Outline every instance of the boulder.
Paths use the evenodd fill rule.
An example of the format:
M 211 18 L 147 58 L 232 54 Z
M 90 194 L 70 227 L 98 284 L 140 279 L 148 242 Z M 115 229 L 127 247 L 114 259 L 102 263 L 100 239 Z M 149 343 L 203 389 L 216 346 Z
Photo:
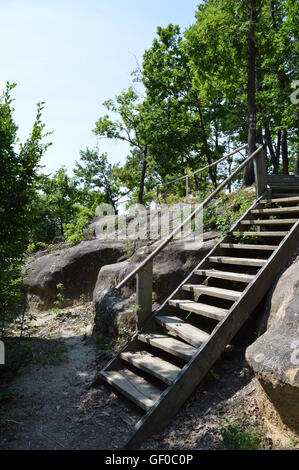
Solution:
M 269 294 L 266 305 L 267 325 L 267 331 L 247 349 L 246 356 L 248 362 L 256 374 L 260 387 L 260 403 L 265 416 L 272 424 L 289 429 L 299 434 L 299 256 L 296 256 L 288 267 L 282 274 Z
M 93 296 L 95 311 L 95 332 L 104 337 L 115 337 L 119 332 L 120 326 L 131 325 L 135 317 L 136 304 L 135 279 L 133 279 L 119 291 L 115 290 L 116 285 L 130 273 L 153 250 L 162 242 L 160 241 L 150 246 L 140 248 L 131 258 L 123 262 L 102 267 L 99 273 Z M 206 232 L 202 239 L 196 239 L 175 240 L 160 252 L 154 260 L 153 277 L 153 308 L 158 307 L 200 261 L 214 247 L 218 232 Z
M 28 273 L 24 283 L 28 294 L 28 298 L 31 310 L 40 310 L 48 308 L 52 306 L 57 298 L 57 284 L 63 284 L 63 293 L 66 299 L 72 300 L 77 299 L 83 294 L 91 294 L 94 288 L 97 279 L 98 273 L 102 266 L 112 262 L 116 262 L 126 257 L 126 246 L 124 242 L 106 242 L 95 239 L 96 240 L 85 241 L 74 247 L 63 248 L 55 252 L 37 257 L 28 265 Z

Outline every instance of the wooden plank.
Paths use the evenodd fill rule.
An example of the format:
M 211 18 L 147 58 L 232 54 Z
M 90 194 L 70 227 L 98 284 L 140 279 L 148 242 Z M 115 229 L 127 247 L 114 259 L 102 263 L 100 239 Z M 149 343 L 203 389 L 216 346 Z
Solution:
M 275 192 L 275 190 L 273 190 L 272 193 L 275 198 L 286 198 L 293 197 L 298 193 L 294 191 L 295 192 L 288 192 L 290 193 L 282 192 L 284 193 Z
M 159 398 L 163 391 L 163 390 L 151 384 L 142 377 L 135 374 L 127 369 L 112 371 L 102 371 L 100 374 L 104 380 L 129 399 L 146 411 L 148 411 L 155 403 Z
M 138 340 L 154 347 L 160 349 L 180 358 L 186 361 L 188 361 L 192 358 L 196 351 L 196 349 L 190 345 L 189 345 L 170 336 L 165 335 L 157 333 L 153 333 L 149 334 L 138 334 Z
M 210 335 L 207 333 L 177 317 L 163 316 L 159 315 L 155 317 L 155 318 L 158 323 L 166 328 L 170 332 L 176 336 L 182 338 L 182 339 L 196 348 L 200 347 L 202 344 L 208 340 Z
M 266 225 L 290 225 L 294 224 L 299 220 L 297 219 L 257 219 L 255 220 L 248 220 L 240 221 L 241 225 L 255 225 L 259 226 Z
M 242 292 L 226 289 L 208 286 L 202 285 L 187 284 L 183 286 L 183 290 L 191 292 L 193 292 L 205 295 L 223 299 L 235 301 L 236 300 L 241 296 Z
M 268 203 L 278 204 L 285 203 L 290 203 L 297 202 L 299 205 L 299 196 L 292 196 L 288 197 L 274 198 L 267 199 L 263 199 L 262 198 L 261 203 L 265 204 Z
M 298 213 L 299 211 L 299 205 L 297 206 L 291 207 L 275 208 L 255 209 L 254 209 L 250 212 L 253 214 L 267 214 L 276 215 L 281 214 Z
M 210 369 L 240 328 L 246 321 L 252 312 L 260 302 L 271 285 L 277 273 L 281 270 L 297 245 L 299 236 L 299 223 L 297 223 L 284 240 L 278 250 L 272 254 L 267 264 L 260 270 L 254 283 L 251 283 L 237 303 L 233 305 L 228 315 L 214 330 L 209 341 L 199 348 L 195 356 L 182 370 L 171 387 L 166 390 L 151 410 L 136 425 L 130 434 L 127 441 L 126 448 L 129 448 L 146 439 L 154 432 L 158 432 L 167 425 Z
M 253 275 L 245 274 L 241 273 L 237 273 L 226 271 L 222 271 L 211 269 L 213 270 L 205 270 L 201 269 L 203 270 L 198 270 L 194 273 L 197 275 L 227 280 L 245 283 L 250 283 L 256 277 Z
M 238 243 L 239 244 L 233 243 L 221 243 L 219 248 L 228 249 L 234 249 L 253 250 L 271 251 L 275 251 L 278 247 L 278 245 L 265 245 L 255 244 L 257 245 L 252 244 Z
M 138 351 L 133 353 L 127 352 L 121 352 L 121 358 L 125 361 L 159 379 L 169 385 L 173 382 L 181 370 L 180 368 L 176 366 L 171 363 L 164 360 L 145 351 Z
M 216 256 L 211 256 L 208 258 L 211 263 L 227 264 L 236 265 L 256 266 L 260 267 L 265 265 L 267 261 L 267 260 L 262 259 L 240 258 L 236 257 Z
M 280 237 L 282 238 L 286 236 L 288 232 L 286 231 L 239 231 L 237 232 L 233 232 L 233 235 L 237 237 L 241 236 L 258 237 Z
M 207 317 L 215 320 L 220 321 L 224 318 L 228 311 L 228 310 L 213 306 L 188 300 L 177 300 L 173 299 L 169 301 L 169 305 L 179 308 L 182 310 L 186 311 Z
M 153 260 L 151 260 L 144 268 L 137 273 L 136 278 L 136 303 L 138 306 L 136 317 L 136 328 L 139 330 L 147 319 L 152 313 L 152 289 L 153 267 Z

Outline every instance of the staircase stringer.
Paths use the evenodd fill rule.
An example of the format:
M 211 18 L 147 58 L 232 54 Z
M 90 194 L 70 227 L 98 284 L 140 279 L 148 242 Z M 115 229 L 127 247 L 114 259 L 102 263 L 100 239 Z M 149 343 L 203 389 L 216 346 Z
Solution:
M 164 428 L 167 424 L 176 414 L 181 407 L 222 353 L 227 345 L 246 321 L 263 298 L 270 287 L 275 277 L 279 272 L 281 268 L 290 257 L 298 242 L 299 234 L 299 220 L 290 231 L 273 254 L 269 258 L 266 265 L 260 269 L 254 281 L 246 288 L 241 297 L 231 308 L 227 316 L 217 325 L 208 341 L 200 347 L 192 360 L 186 364 L 172 385 L 166 389 L 152 409 L 137 423 L 131 432 L 126 443 L 126 448 L 130 448 L 135 445 L 151 436 L 153 432 L 156 432 Z

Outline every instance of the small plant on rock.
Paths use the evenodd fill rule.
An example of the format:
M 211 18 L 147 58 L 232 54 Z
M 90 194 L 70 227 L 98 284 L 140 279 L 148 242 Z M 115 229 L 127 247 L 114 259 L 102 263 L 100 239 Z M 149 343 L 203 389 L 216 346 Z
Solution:
M 220 449 L 235 450 L 257 450 L 261 449 L 262 443 L 262 434 L 260 430 L 256 428 L 252 427 L 245 427 L 242 423 L 238 421 L 234 421 L 227 419 L 225 423 L 218 430 L 221 436 L 221 440 L 218 446 Z

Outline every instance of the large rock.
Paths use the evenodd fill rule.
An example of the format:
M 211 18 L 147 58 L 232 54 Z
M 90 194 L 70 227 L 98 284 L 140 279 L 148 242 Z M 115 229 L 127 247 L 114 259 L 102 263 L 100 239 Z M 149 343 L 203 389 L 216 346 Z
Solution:
M 57 284 L 63 284 L 64 290 L 64 296 L 72 300 L 78 298 L 83 294 L 91 294 L 94 288 L 97 279 L 98 273 L 102 266 L 112 262 L 116 262 L 126 257 L 126 245 L 122 242 L 105 242 L 96 239 L 96 240 L 85 241 L 74 247 L 61 249 L 56 252 L 36 257 L 29 265 L 28 274 L 24 282 L 28 295 L 29 302 L 32 310 L 39 310 L 47 308 L 53 305 L 57 297 Z
M 271 423 L 285 427 L 299 433 L 299 258 L 298 255 L 283 273 L 269 295 L 266 310 L 268 316 L 267 331 L 254 343 L 247 349 L 246 356 L 248 362 L 253 369 L 260 384 L 260 402 L 264 413 Z
M 136 304 L 135 283 L 135 279 L 131 280 L 119 293 L 114 287 L 131 272 L 161 241 L 160 241 L 149 247 L 144 247 L 138 250 L 130 259 L 123 262 L 102 267 L 100 271 L 93 295 L 95 311 L 95 327 L 96 333 L 106 337 L 116 336 L 119 332 L 120 326 L 125 326 L 128 322 L 131 326 L 135 315 Z M 213 247 L 215 244 L 215 239 L 219 234 L 216 232 L 209 232 L 204 234 L 203 243 L 200 239 L 190 240 L 178 240 L 171 243 L 154 259 L 153 278 L 153 296 L 154 308 L 161 304 L 186 276 Z

